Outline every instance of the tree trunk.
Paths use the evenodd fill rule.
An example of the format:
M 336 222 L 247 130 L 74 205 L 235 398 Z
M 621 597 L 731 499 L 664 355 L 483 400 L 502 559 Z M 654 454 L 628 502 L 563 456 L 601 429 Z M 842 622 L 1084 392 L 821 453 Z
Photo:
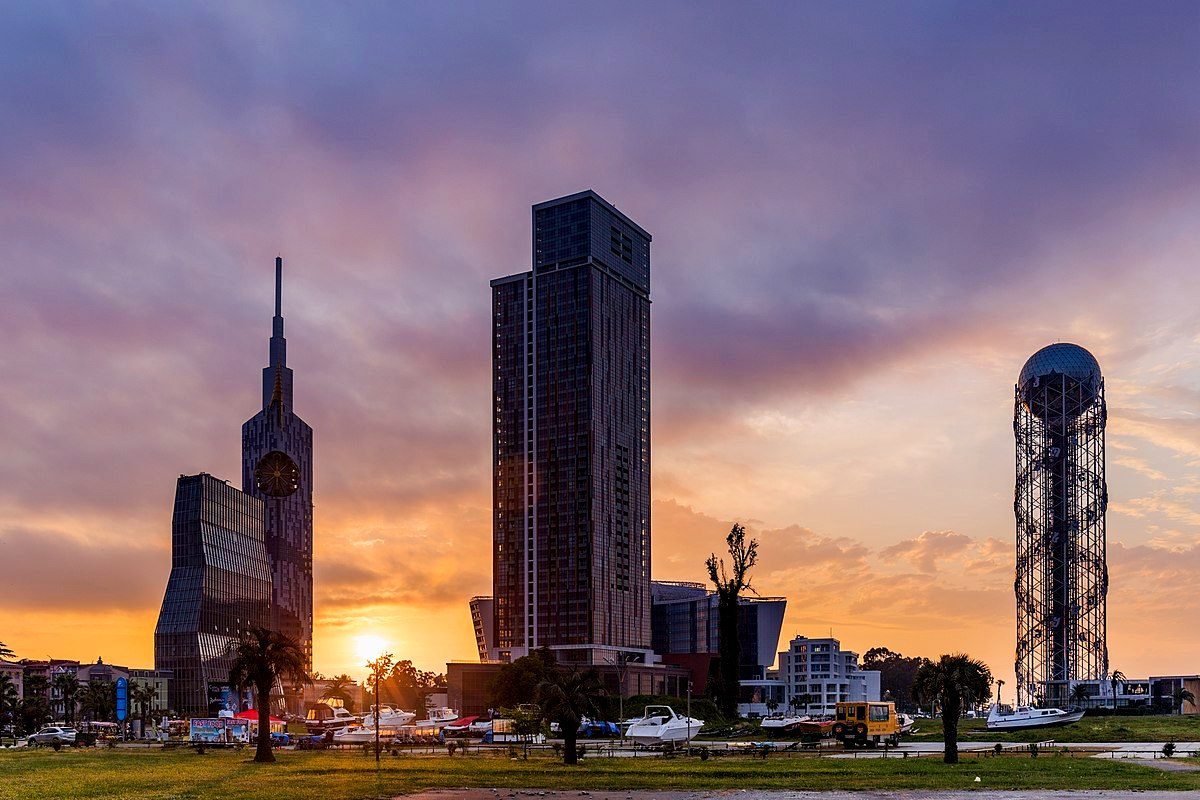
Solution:
M 568 730 L 563 730 L 564 740 L 564 765 L 577 765 L 577 731 L 578 725 Z
M 958 724 L 961 711 L 959 703 L 943 703 L 942 716 L 944 739 L 944 764 L 956 764 L 960 761 L 958 757 L 957 736 Z
M 271 684 L 264 685 L 260 684 L 256 688 L 256 703 L 258 714 L 258 726 L 257 747 L 254 761 L 260 763 L 268 763 L 275 762 L 271 744 L 269 701 Z
M 719 626 L 719 646 L 721 681 L 720 707 L 723 714 L 730 719 L 736 718 L 738 697 L 740 662 L 740 640 L 738 636 L 738 597 L 721 593 L 718 602 Z

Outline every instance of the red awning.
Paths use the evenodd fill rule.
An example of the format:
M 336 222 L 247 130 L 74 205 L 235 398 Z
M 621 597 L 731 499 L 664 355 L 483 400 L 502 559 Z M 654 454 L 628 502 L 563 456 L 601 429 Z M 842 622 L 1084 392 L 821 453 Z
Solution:
M 258 711 L 254 709 L 248 709 L 233 716 L 238 719 L 244 719 L 258 722 Z M 285 720 L 271 716 L 269 719 L 269 724 L 286 724 Z

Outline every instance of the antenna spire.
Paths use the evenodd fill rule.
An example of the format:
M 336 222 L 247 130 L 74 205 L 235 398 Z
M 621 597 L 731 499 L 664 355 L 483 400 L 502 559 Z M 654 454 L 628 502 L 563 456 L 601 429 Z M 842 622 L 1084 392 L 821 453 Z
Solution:
M 276 262 L 275 304 L 275 317 L 282 317 L 281 308 L 281 303 L 282 291 L 281 287 L 282 281 L 282 258 L 277 255 Z

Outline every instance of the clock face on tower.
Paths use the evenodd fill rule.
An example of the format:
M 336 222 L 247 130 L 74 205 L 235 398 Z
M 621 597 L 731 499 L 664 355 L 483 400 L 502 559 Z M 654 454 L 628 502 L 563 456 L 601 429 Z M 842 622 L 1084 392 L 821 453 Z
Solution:
M 268 496 L 275 497 L 287 497 L 296 492 L 299 487 L 300 473 L 298 466 L 287 454 L 279 451 L 271 451 L 260 459 L 254 468 L 254 482 L 259 491 Z

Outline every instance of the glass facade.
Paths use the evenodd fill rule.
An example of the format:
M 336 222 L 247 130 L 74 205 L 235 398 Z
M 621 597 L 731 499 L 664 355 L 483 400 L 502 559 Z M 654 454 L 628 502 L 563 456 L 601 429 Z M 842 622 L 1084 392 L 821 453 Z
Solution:
M 592 191 L 533 206 L 533 271 L 493 280 L 494 520 L 494 631 L 501 655 L 518 655 L 541 646 L 649 648 L 650 478 L 649 235 Z
M 169 708 L 179 714 L 207 715 L 210 684 L 226 684 L 232 659 L 227 649 L 248 627 L 269 625 L 271 578 L 263 534 L 263 503 L 209 474 L 179 477 L 172 524 L 172 567 L 155 631 L 155 669 L 172 671 L 169 687 Z
M 282 260 L 276 259 L 276 304 L 269 350 L 270 364 L 263 371 L 263 409 L 242 426 L 243 466 L 242 491 L 264 502 L 264 537 L 272 572 L 271 629 L 297 640 L 305 655 L 307 672 L 312 670 L 313 598 L 312 556 L 313 550 L 313 429 L 293 412 L 292 371 L 286 365 L 286 348 L 281 311 Z M 285 479 L 277 471 L 272 481 L 263 468 L 282 463 L 291 467 Z M 293 697 L 289 694 L 289 707 L 298 711 Z

